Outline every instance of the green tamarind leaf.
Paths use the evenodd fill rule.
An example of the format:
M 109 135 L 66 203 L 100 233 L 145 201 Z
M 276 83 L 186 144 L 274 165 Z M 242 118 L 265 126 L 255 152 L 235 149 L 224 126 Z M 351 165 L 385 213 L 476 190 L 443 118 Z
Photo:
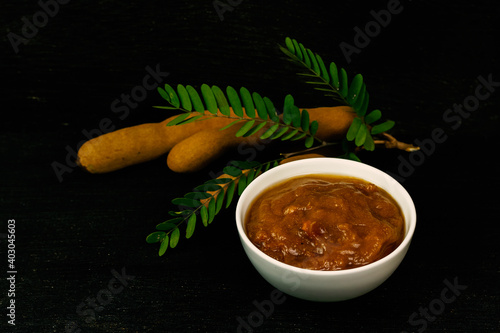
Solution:
M 229 85 L 226 89 L 227 96 L 234 112 L 236 116 L 241 117 L 243 117 L 243 111 L 241 101 L 239 96 L 236 90 L 230 86 Z
M 233 177 L 238 177 L 242 173 L 241 169 L 240 169 L 236 167 L 230 166 L 225 166 L 223 170 L 224 173 L 229 175 Z
M 369 131 L 367 131 L 366 136 L 365 143 L 364 141 L 364 146 L 367 151 L 372 151 L 376 148 L 375 147 L 374 141 Z
M 150 234 L 146 237 L 146 242 L 151 244 L 159 242 L 164 239 L 167 235 L 165 232 L 161 231 L 157 231 Z
M 221 131 L 226 129 L 236 124 L 237 123 L 238 123 L 243 120 L 239 119 L 237 119 L 220 129 Z
M 161 243 L 158 254 L 160 255 L 158 256 L 163 256 L 168 248 L 169 244 L 169 237 L 170 236 L 166 235 L 164 240 Z
M 287 48 L 290 52 L 294 54 L 295 52 L 294 46 L 292 41 L 291 38 L 287 37 L 285 39 L 285 44 Z
M 197 115 L 186 119 L 179 123 L 177 124 L 180 125 L 191 123 L 196 121 L 204 117 L 204 115 L 197 113 Z
M 352 106 L 356 113 L 359 117 L 363 117 L 366 113 L 367 109 L 365 108 L 363 108 L 364 101 L 366 93 L 366 85 L 363 83 L 361 87 L 361 89 L 356 100 Z
M 246 187 L 247 185 L 247 177 L 244 173 L 239 179 L 238 184 L 238 195 L 242 195 L 241 194 Z
M 369 93 L 368 93 L 365 88 L 364 98 L 363 96 L 363 102 L 361 106 L 357 109 L 355 109 L 356 113 L 359 115 L 365 115 L 367 111 L 369 103 Z
M 305 144 L 306 148 L 311 148 L 313 146 L 314 142 L 314 137 L 312 136 L 308 136 L 305 141 Z
M 298 129 L 295 129 L 291 131 L 285 135 L 281 137 L 281 140 L 284 141 L 288 140 L 295 136 L 298 132 Z
M 324 63 L 320 55 L 316 54 L 316 59 L 318 63 L 321 72 L 321 76 L 326 82 L 330 82 L 330 78 L 328 72 Z
M 252 135 L 256 133 L 261 130 L 261 129 L 267 125 L 267 123 L 265 122 L 261 122 L 260 124 L 256 125 L 250 129 L 247 133 L 244 134 L 244 137 L 247 137 Z
M 207 192 L 208 191 L 217 191 L 221 189 L 221 186 L 217 184 L 206 183 L 202 185 L 200 185 L 194 188 L 195 191 Z M 207 199 L 202 197 L 198 199 Z M 184 197 L 186 197 L 185 195 Z
M 247 186 L 254 180 L 257 174 L 256 170 L 254 169 L 250 169 L 247 175 Z
M 254 92 L 252 95 L 257 112 L 258 115 L 260 119 L 267 120 L 268 118 L 268 112 L 266 108 L 266 104 L 263 99 L 258 93 Z
M 303 60 L 307 67 L 310 67 L 311 65 L 311 61 L 307 52 L 306 49 L 302 43 L 299 43 L 299 45 L 301 52 L 302 53 L 304 58 Z
M 389 120 L 385 122 L 374 126 L 371 130 L 371 134 L 374 135 L 382 133 L 387 131 L 391 129 L 395 124 L 395 122 L 390 120 Z
M 334 87 L 338 89 L 339 87 L 339 79 L 338 70 L 336 64 L 333 62 L 330 63 L 330 69 L 329 67 L 331 79 L 331 83 L 333 86 Z
M 170 236 L 170 246 L 171 248 L 175 248 L 177 245 L 179 241 L 180 237 L 180 232 L 179 228 L 177 228 L 173 230 Z
M 208 193 L 202 191 L 204 191 L 205 190 L 194 189 L 198 192 L 190 192 L 185 194 L 184 197 L 185 198 L 196 200 L 202 200 L 207 199 L 212 197 L 212 195 Z M 213 184 L 208 185 L 207 183 L 207 186 L 212 186 Z M 219 185 L 215 185 L 213 186 L 217 186 Z
M 216 200 L 216 209 L 215 214 L 218 214 L 222 207 L 224 202 L 225 195 L 224 191 L 221 191 L 217 197 Z
M 208 205 L 208 224 L 211 224 L 215 217 L 216 213 L 216 201 L 211 199 Z
M 349 104 L 349 105 L 353 106 L 355 103 L 358 97 L 361 90 L 361 88 L 363 84 L 363 78 L 361 74 L 356 74 L 358 75 L 355 75 L 352 81 L 350 87 L 349 85 L 347 100 Z
M 308 54 L 311 60 L 311 67 L 310 67 L 316 74 L 320 75 L 320 68 L 317 60 L 313 52 L 309 49 L 307 49 Z
M 180 104 L 180 102 L 177 94 L 173 88 L 169 85 L 165 83 L 164 89 L 159 88 L 157 89 L 162 97 L 166 100 L 172 105 L 176 108 L 179 108 Z
M 283 121 L 286 125 L 290 125 L 292 121 L 292 115 L 294 104 L 294 99 L 290 94 L 285 97 L 283 113 Z
M 208 226 L 208 219 L 209 221 L 208 211 L 207 207 L 204 205 L 202 205 L 200 211 L 200 217 L 202 221 L 202 223 L 205 227 Z
M 317 121 L 316 120 L 310 123 L 310 125 L 309 134 L 310 132 L 311 136 L 314 136 L 315 135 L 318 129 L 319 125 Z
M 355 139 L 362 123 L 362 121 L 360 118 L 356 117 L 357 118 L 354 118 L 350 126 L 346 135 L 347 140 L 352 141 Z
M 241 137 L 245 135 L 252 127 L 255 123 L 255 120 L 252 120 L 245 122 L 245 124 L 236 132 L 235 136 L 237 137 Z
M 368 124 L 370 124 L 380 119 L 382 115 L 381 111 L 378 109 L 371 111 L 365 118 L 365 122 Z
M 230 178 L 216 178 L 209 180 L 204 183 L 207 184 L 218 184 L 223 185 L 228 183 L 232 181 L 232 179 Z
M 182 114 L 181 114 L 169 122 L 166 126 L 173 126 L 178 124 L 182 122 L 193 114 L 189 113 L 184 113 Z
M 270 138 L 270 139 L 274 140 L 279 138 L 285 134 L 289 129 L 289 127 L 282 127 L 282 128 L 273 134 Z
M 355 142 L 356 146 L 361 147 L 365 142 L 368 130 L 365 124 L 361 123 L 361 124 L 358 131 L 356 135 Z
M 340 93 L 342 97 L 347 98 L 348 92 L 348 78 L 346 70 L 343 68 L 340 69 L 339 78 L 339 93 Z
M 200 204 L 201 203 L 197 200 L 195 200 L 187 198 L 176 198 L 172 200 L 172 204 L 176 205 L 189 207 L 194 208 L 199 206 Z
M 290 111 L 291 111 L 291 122 L 292 126 L 297 128 L 301 126 L 301 113 L 298 107 L 294 105 L 293 105 Z
M 187 223 L 186 232 L 186 238 L 189 239 L 193 234 L 195 229 L 197 217 L 197 215 L 193 213 L 189 218 Z
M 157 230 L 164 231 L 168 231 L 177 227 L 176 223 L 178 223 L 182 221 L 184 219 L 181 217 L 175 217 L 177 218 L 170 219 L 157 225 L 156 228 Z
M 217 101 L 212 90 L 207 84 L 203 84 L 201 87 L 202 96 L 203 96 L 207 110 L 212 114 L 216 114 L 218 109 L 217 106 Z
M 229 184 L 226 191 L 226 203 L 225 207 L 228 208 L 230 205 L 234 196 L 236 185 L 234 181 L 230 183 Z
M 212 91 L 216 99 L 218 107 L 220 111 L 223 115 L 228 116 L 230 115 L 230 109 L 229 104 L 222 90 L 218 87 L 214 85 L 213 87 L 212 85 Z
M 275 123 L 277 124 L 272 125 L 265 133 L 260 136 L 260 140 L 261 139 L 263 140 L 268 138 L 275 133 L 275 131 L 279 128 L 280 124 L 279 123 Z
M 305 132 L 300 133 L 300 132 L 295 135 L 295 136 L 290 139 L 292 141 L 296 141 L 301 139 L 305 137 L 306 137 L 307 133 Z
M 181 103 L 183 108 L 189 111 L 192 111 L 192 105 L 191 100 L 188 93 L 186 89 L 183 85 L 179 84 L 178 83 L 177 89 L 180 100 Z
M 294 53 L 298 59 L 302 61 L 304 59 L 299 45 L 297 41 L 294 39 L 292 40 L 295 52 Z
M 274 106 L 274 105 L 270 99 L 266 97 L 264 97 L 264 102 L 266 105 L 266 109 L 268 113 L 269 117 L 272 121 L 277 122 L 279 121 L 279 117 Z
M 202 101 L 200 96 L 196 90 L 195 88 L 190 85 L 189 84 L 186 88 L 191 100 L 195 111 L 202 113 L 204 113 L 205 109 L 205 108 Z
M 252 96 L 248 90 L 248 89 L 242 87 L 241 89 L 240 87 L 240 93 L 241 97 L 245 110 L 246 115 L 250 118 L 255 118 L 255 107 L 253 101 Z

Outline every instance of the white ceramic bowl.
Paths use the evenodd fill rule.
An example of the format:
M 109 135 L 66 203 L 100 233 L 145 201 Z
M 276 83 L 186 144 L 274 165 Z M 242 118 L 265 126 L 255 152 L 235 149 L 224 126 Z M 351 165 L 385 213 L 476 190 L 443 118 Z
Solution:
M 398 182 L 387 174 L 371 166 L 358 162 L 343 159 L 331 158 L 313 158 L 290 162 L 274 168 L 257 177 L 243 192 L 237 204 L 236 211 L 236 223 L 241 242 L 248 257 L 259 273 L 272 285 L 283 292 L 302 299 L 314 301 L 340 301 L 354 298 L 362 295 L 374 289 L 383 283 L 398 267 L 408 250 L 416 225 L 416 212 L 414 204 L 409 194 Z M 375 262 L 364 266 L 346 270 L 330 271 L 319 271 L 300 268 L 286 264 L 272 258 L 261 251 L 249 240 L 245 231 L 244 222 L 249 207 L 260 193 L 269 187 L 293 177 L 314 174 L 336 175 L 360 178 L 370 182 L 387 191 L 399 204 L 405 219 L 405 236 L 401 244 L 395 250 L 385 257 Z

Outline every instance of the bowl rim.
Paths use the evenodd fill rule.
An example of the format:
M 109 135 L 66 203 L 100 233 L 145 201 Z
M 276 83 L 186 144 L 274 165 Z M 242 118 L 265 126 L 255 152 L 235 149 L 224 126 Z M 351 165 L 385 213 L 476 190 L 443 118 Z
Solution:
M 292 161 L 269 170 L 257 177 L 247 186 L 240 196 L 236 208 L 236 218 L 237 230 L 241 241 L 254 253 L 267 262 L 281 268 L 298 274 L 323 277 L 349 275 L 360 273 L 375 269 L 380 266 L 400 255 L 401 252 L 407 249 L 413 237 L 416 227 L 416 209 L 413 200 L 405 188 L 390 175 L 372 166 L 361 162 L 339 158 L 328 157 L 322 158 L 322 157 Z M 329 271 L 315 270 L 293 266 L 277 260 L 269 256 L 256 247 L 250 240 L 245 232 L 244 223 L 243 208 L 243 203 L 247 197 L 251 197 L 248 206 L 253 203 L 255 199 L 263 190 L 257 191 L 253 190 L 261 183 L 284 169 L 295 168 L 306 165 L 313 165 L 316 163 L 330 163 L 344 165 L 354 165 L 359 168 L 364 168 L 392 183 L 391 190 L 376 184 L 385 190 L 394 197 L 394 187 L 398 188 L 399 194 L 398 199 L 394 198 L 400 206 L 402 206 L 400 197 L 403 196 L 409 211 L 409 216 L 405 216 L 406 232 L 403 240 L 396 249 L 386 256 L 371 263 L 358 267 L 347 269 Z M 298 172 L 294 177 L 305 175 L 311 175 L 326 174 L 321 172 L 307 171 L 305 172 Z M 274 181 L 268 185 L 264 186 L 266 189 L 289 178 L 285 178 Z M 361 175 L 347 175 L 346 176 L 365 180 Z M 331 173 L 331 175 L 335 175 L 339 173 Z

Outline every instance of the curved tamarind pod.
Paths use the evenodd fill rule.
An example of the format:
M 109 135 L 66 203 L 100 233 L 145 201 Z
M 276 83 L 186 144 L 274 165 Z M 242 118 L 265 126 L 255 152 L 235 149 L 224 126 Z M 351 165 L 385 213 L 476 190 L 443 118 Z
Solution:
M 197 121 L 179 126 L 165 126 L 177 116 L 173 116 L 159 123 L 148 123 L 125 128 L 99 136 L 84 143 L 79 149 L 77 162 L 80 167 L 91 173 L 105 173 L 117 170 L 132 165 L 152 160 L 168 152 L 180 141 L 202 130 L 212 128 L 220 128 L 230 123 L 233 120 L 225 118 L 211 118 L 201 121 Z

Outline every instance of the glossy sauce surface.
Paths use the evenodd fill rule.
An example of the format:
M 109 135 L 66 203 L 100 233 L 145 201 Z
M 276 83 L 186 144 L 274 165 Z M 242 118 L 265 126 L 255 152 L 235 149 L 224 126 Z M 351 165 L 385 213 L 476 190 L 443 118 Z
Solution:
M 389 254 L 401 243 L 404 237 L 404 218 L 396 201 L 384 190 L 361 179 L 323 175 L 310 175 L 294 178 L 267 189 L 252 203 L 245 221 L 246 232 L 251 242 L 268 255 L 284 263 L 305 269 L 322 270 L 337 270 L 354 268 L 371 263 Z

